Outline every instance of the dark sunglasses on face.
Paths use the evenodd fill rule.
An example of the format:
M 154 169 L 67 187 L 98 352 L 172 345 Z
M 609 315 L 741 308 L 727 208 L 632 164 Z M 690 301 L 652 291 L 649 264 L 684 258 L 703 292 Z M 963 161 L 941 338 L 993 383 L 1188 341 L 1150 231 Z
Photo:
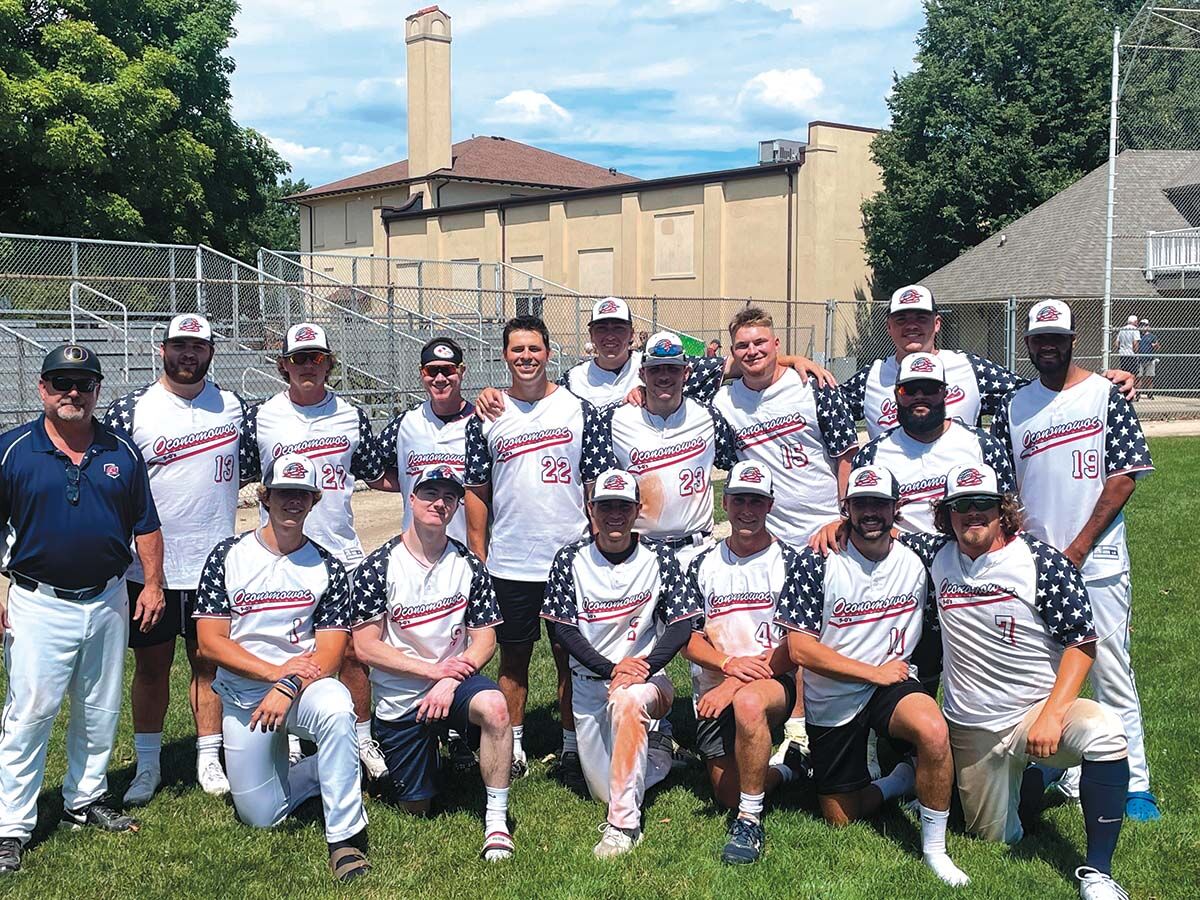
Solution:
M 449 364 L 430 364 L 422 367 L 422 373 L 426 376 L 432 379 L 441 376 L 449 378 L 459 372 L 462 368 L 461 366 Z
M 305 365 L 310 363 L 318 366 L 323 364 L 329 358 L 329 354 L 319 351 L 298 351 L 286 357 L 289 362 L 295 365 Z
M 985 497 L 967 497 L 948 501 L 947 506 L 953 511 L 960 514 L 964 514 L 971 510 L 983 512 L 996 507 L 999 505 L 999 500 L 995 498 Z
M 73 388 L 81 394 L 88 394 L 94 391 L 100 382 L 95 377 L 77 378 L 60 375 L 50 377 L 49 381 L 54 390 L 61 393 L 69 393 Z
M 896 386 L 897 394 L 905 397 L 918 396 L 935 396 L 945 392 L 946 385 L 940 382 L 932 381 L 914 381 Z

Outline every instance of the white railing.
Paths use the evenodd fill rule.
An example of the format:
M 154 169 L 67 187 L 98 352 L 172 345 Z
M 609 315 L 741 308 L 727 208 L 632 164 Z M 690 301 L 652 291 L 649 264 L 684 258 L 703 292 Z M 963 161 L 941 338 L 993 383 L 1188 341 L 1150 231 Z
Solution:
M 121 335 L 124 361 L 123 373 L 124 379 L 128 383 L 130 373 L 129 356 L 130 339 L 128 309 L 126 305 L 105 294 L 79 282 L 73 282 L 70 287 L 70 325 L 72 342 L 76 341 L 76 312 L 80 313 L 101 325 Z M 80 293 L 85 293 L 94 298 L 107 303 L 119 309 L 122 319 L 122 325 L 118 326 L 97 313 L 85 308 L 79 303 Z
M 1146 236 L 1145 263 L 1145 276 L 1148 281 L 1153 281 L 1158 275 L 1166 273 L 1173 274 L 1185 272 L 1200 272 L 1200 228 L 1187 228 L 1161 232 L 1148 232 Z

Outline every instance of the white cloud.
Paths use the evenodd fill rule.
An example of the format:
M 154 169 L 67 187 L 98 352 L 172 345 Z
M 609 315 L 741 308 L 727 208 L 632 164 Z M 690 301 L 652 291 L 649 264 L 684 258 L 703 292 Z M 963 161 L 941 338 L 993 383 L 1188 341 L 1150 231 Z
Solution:
M 331 156 L 330 149 L 318 146 L 308 146 L 288 140 L 267 135 L 267 139 L 277 152 L 289 162 L 294 164 L 328 160 Z
M 508 124 L 527 125 L 545 125 L 562 124 L 571 121 L 571 114 L 543 93 L 526 89 L 514 91 L 495 102 L 492 113 L 485 121 Z
M 571 72 L 551 79 L 553 86 L 565 88 L 621 88 L 658 86 L 663 82 L 676 81 L 689 75 L 695 70 L 696 66 L 692 60 L 681 57 L 632 68 L 606 71 Z
M 737 105 L 740 109 L 751 110 L 759 108 L 794 114 L 803 114 L 811 110 L 813 102 L 824 93 L 824 82 L 808 68 L 792 69 L 772 69 L 759 73 L 745 83 L 737 97 Z
M 775 11 L 787 11 L 792 19 L 814 29 L 838 29 L 849 28 L 874 30 L 890 28 L 920 13 L 921 9 L 921 0 L 738 0 L 743 3 L 756 3 Z
M 563 12 L 577 12 L 582 7 L 610 8 L 617 6 L 617 0 L 503 0 L 487 0 L 458 9 L 458 3 L 455 8 L 444 10 L 451 15 L 452 30 L 470 31 L 492 24 L 547 16 Z
M 716 11 L 725 5 L 726 0 L 667 0 L 667 3 L 657 2 L 636 9 L 633 13 L 634 18 L 652 19 L 668 19 L 712 12 Z

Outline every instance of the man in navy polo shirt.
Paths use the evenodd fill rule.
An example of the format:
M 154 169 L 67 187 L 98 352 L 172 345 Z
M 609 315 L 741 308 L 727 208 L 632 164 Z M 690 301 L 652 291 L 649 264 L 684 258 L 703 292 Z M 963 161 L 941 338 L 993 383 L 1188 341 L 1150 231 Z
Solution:
M 92 417 L 103 373 L 96 355 L 85 346 L 63 345 L 45 356 L 39 386 L 45 415 L 0 436 L 0 521 L 12 528 L 13 539 L 7 571 L 11 581 L 6 607 L 0 608 L 9 688 L 0 735 L 0 875 L 20 869 L 23 847 L 33 833 L 51 729 L 65 694 L 70 696 L 71 712 L 66 738 L 68 761 L 63 787 L 65 825 L 119 832 L 138 831 L 138 822 L 108 806 L 106 772 L 118 725 L 129 620 L 124 574 L 132 559 L 130 544 L 134 540 L 145 571 L 145 587 L 136 599 L 132 622 L 146 632 L 163 614 L 162 537 L 143 459 L 127 438 Z

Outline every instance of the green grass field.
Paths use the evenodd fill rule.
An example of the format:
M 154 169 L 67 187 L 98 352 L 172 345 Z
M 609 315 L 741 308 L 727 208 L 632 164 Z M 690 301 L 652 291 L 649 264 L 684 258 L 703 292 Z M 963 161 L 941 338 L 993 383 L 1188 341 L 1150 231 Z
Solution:
M 1064 806 L 1046 812 L 1041 830 L 1013 849 L 950 834 L 949 851 L 974 882 L 959 892 L 942 887 L 919 861 L 919 831 L 913 818 L 893 810 L 876 822 L 832 832 L 816 818 L 810 795 L 784 791 L 766 818 L 768 840 L 764 860 L 754 868 L 726 869 L 718 861 L 726 820 L 711 804 L 706 779 L 698 767 L 672 777 L 648 799 L 645 843 L 618 862 L 598 863 L 590 853 L 605 813 L 600 804 L 579 799 L 547 778 L 540 763 L 512 790 L 518 857 L 505 865 L 478 860 L 483 792 L 476 778 L 449 787 L 442 812 L 427 821 L 407 817 L 375 798 L 368 801 L 374 873 L 347 889 L 335 888 L 328 875 L 318 801 L 309 802 L 295 820 L 274 832 L 256 832 L 237 823 L 230 802 L 205 796 L 194 783 L 194 734 L 186 706 L 186 664 L 180 651 L 175 668 L 173 703 L 165 734 L 163 792 L 140 814 L 144 829 L 137 836 L 55 831 L 64 761 L 62 721 L 56 729 L 40 808 L 41 823 L 21 873 L 0 882 L 0 894 L 9 897 L 321 897 L 348 894 L 373 897 L 555 897 L 1002 898 L 1065 898 L 1077 896 L 1071 870 L 1082 861 L 1083 830 L 1078 809 Z M 1154 784 L 1165 815 L 1159 824 L 1125 826 L 1114 873 L 1134 898 L 1200 897 L 1200 705 L 1196 689 L 1195 590 L 1200 581 L 1195 528 L 1200 439 L 1169 438 L 1151 441 L 1158 472 L 1139 487 L 1128 511 L 1136 588 L 1134 654 L 1142 696 Z M 553 667 L 543 641 L 536 656 L 525 743 L 534 756 L 557 748 L 556 712 L 552 711 Z M 132 776 L 134 755 L 127 708 L 111 769 L 111 788 L 119 798 Z M 679 694 L 673 716 L 678 738 L 690 742 L 694 728 L 684 665 L 677 659 L 670 668 Z

